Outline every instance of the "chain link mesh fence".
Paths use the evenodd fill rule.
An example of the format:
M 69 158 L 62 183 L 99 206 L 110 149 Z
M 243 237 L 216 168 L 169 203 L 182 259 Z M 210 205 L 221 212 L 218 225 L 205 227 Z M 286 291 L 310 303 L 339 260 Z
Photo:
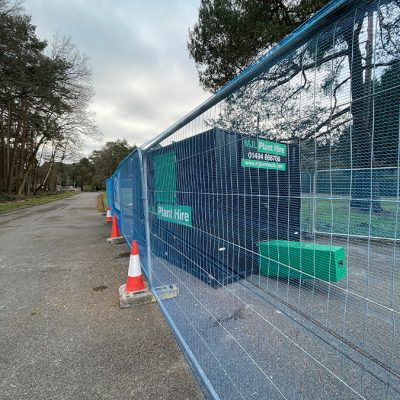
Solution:
M 113 189 L 112 201 L 126 240 L 139 240 L 145 270 L 153 287 L 173 283 L 179 287 L 179 297 L 161 302 L 162 308 L 212 397 L 226 399 L 398 399 L 400 395 L 400 339 L 397 333 L 400 309 L 399 217 L 400 1 L 339 1 L 331 4 L 262 58 L 252 67 L 187 118 L 125 159 L 107 183 L 107 193 Z

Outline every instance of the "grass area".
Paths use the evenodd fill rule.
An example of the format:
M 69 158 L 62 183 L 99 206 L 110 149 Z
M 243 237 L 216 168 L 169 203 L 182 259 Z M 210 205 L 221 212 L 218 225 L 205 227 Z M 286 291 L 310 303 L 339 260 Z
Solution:
M 50 194 L 34 196 L 25 198 L 20 200 L 12 199 L 12 197 L 8 195 L 0 197 L 0 213 L 1 213 L 17 209 L 43 204 L 53 201 L 73 196 L 81 192 L 58 192 Z
M 324 233 L 345 234 L 365 236 L 370 236 L 383 238 L 400 239 L 400 205 L 392 199 L 381 198 L 381 205 L 384 211 L 380 213 L 375 213 L 363 212 L 349 206 L 349 200 L 344 198 L 331 200 L 327 198 L 317 198 L 315 200 L 315 231 Z M 312 227 L 312 199 L 303 198 L 302 203 L 301 220 L 302 230 L 311 231 Z

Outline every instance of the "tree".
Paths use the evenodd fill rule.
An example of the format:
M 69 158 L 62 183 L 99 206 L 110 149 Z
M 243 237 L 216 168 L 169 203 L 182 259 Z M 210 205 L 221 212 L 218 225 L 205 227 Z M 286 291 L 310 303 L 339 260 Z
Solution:
M 351 206 L 366 211 L 380 212 L 379 189 L 372 181 L 371 169 L 378 165 L 377 144 L 382 135 L 377 128 L 380 90 L 384 90 L 385 72 L 399 64 L 399 0 L 372 3 L 357 10 L 356 14 L 348 15 L 316 35 L 275 65 L 226 99 L 214 121 L 210 121 L 228 129 L 237 129 L 243 132 L 299 144 L 303 158 L 301 166 L 314 170 L 327 161 L 330 169 L 337 164 L 343 167 L 343 159 L 335 150 L 339 143 L 346 143 L 342 136 L 347 134 L 350 150 L 345 166 L 353 171 Z M 190 35 L 189 49 L 197 64 L 201 83 L 205 88 L 216 90 L 238 72 L 253 62 L 263 49 L 267 49 L 275 39 L 272 34 L 263 39 L 256 28 L 259 14 L 264 20 L 267 6 L 263 1 L 245 0 L 236 2 L 208 0 L 201 3 L 198 22 Z M 265 23 L 267 34 L 280 19 L 273 16 L 274 7 Z M 307 4 L 311 13 L 314 2 L 301 2 L 289 2 L 283 10 L 292 9 Z M 398 148 L 385 146 L 392 154 L 388 159 L 395 160 L 398 156 Z M 398 104 L 398 92 L 391 87 L 390 91 L 393 103 Z M 235 29 L 239 26 L 243 34 L 243 40 Z M 301 17 L 292 19 L 295 26 Z
M 87 110 L 93 95 L 93 84 L 87 58 L 80 54 L 69 38 L 59 35 L 55 36 L 51 45 L 36 36 L 36 28 L 31 22 L 31 17 L 24 15 L 19 1 L 0 0 L 0 191 L 15 192 L 18 197 L 31 191 L 35 192 L 44 187 L 55 165 L 67 157 L 67 153 L 78 146 L 84 136 L 94 136 L 98 134 L 92 113 Z M 48 147 L 52 149 L 43 180 L 36 181 L 43 153 Z
M 99 183 L 104 182 L 106 178 L 112 175 L 120 162 L 130 153 L 136 148 L 136 145 L 130 146 L 125 138 L 121 140 L 107 142 L 100 150 L 93 151 L 90 157 L 91 161 L 93 162 L 96 173 L 96 177 Z
M 72 171 L 73 169 L 72 175 L 75 183 L 79 185 L 82 191 L 84 190 L 84 185 L 92 183 L 93 179 L 94 172 L 94 168 L 93 164 L 88 158 L 84 157 L 77 163 L 72 165 Z
M 297 2 L 278 0 L 202 0 L 200 5 L 198 21 L 189 33 L 189 41 L 188 46 L 191 57 L 195 60 L 199 73 L 199 79 L 202 86 L 208 90 L 215 91 L 233 78 L 251 64 L 264 52 L 289 33 L 329 1 L 325 0 L 304 0 Z
M 0 94 L 1 116 L 0 127 L 1 131 L 0 140 L 2 153 L 2 171 L 3 185 L 9 193 L 13 190 L 16 178 L 21 170 L 19 160 L 23 157 L 18 157 L 20 153 L 25 151 L 30 137 L 30 127 L 27 122 L 31 119 L 35 125 L 38 121 L 37 115 L 30 105 L 37 100 L 39 94 L 36 92 L 38 76 L 34 73 L 44 67 L 41 53 L 46 46 L 46 42 L 40 40 L 36 37 L 34 28 L 30 23 L 29 17 L 22 15 L 14 15 L 7 13 L 1 13 L 0 18 Z M 35 153 L 33 149 L 29 149 L 31 154 Z
M 45 149 L 47 153 L 37 170 L 38 170 L 39 181 L 42 182 L 40 189 L 54 189 L 57 184 L 78 186 L 83 190 L 84 186 L 98 187 L 99 188 L 104 187 L 105 180 L 108 176 L 112 175 L 120 162 L 137 147 L 135 146 L 130 146 L 126 139 L 121 139 L 114 142 L 108 142 L 99 150 L 94 150 L 90 156 L 81 158 L 78 162 L 70 163 L 64 163 L 62 157 L 57 160 L 54 156 L 55 150 L 55 146 L 49 146 Z
M 0 0 L 0 13 L 10 14 L 14 14 L 14 15 L 21 12 L 22 8 L 23 0 Z

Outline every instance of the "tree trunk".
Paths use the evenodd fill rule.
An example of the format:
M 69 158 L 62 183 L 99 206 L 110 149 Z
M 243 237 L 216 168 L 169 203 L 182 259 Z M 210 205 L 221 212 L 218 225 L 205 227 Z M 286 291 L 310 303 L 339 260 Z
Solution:
M 40 147 L 43 143 L 44 141 L 44 137 L 42 137 L 37 144 L 30 158 L 29 158 L 27 166 L 25 170 L 22 178 L 17 190 L 17 198 L 20 198 L 28 176 L 35 161 L 36 155 Z
M 15 131 L 14 145 L 9 166 L 8 178 L 7 189 L 7 193 L 11 193 L 13 189 L 15 178 L 14 174 L 15 172 L 15 167 L 18 150 L 19 137 L 20 125 L 21 125 L 19 120 L 18 122 Z M 9 144 L 9 147 L 11 147 L 11 144 Z
M 348 57 L 351 74 L 351 88 L 352 102 L 351 109 L 353 121 L 351 134 L 352 152 L 352 165 L 351 206 L 365 212 L 373 211 L 378 213 L 382 210 L 379 199 L 379 186 L 374 183 L 372 171 L 373 163 L 373 112 L 371 91 L 373 87 L 372 69 L 373 53 L 373 15 L 369 13 L 368 17 L 366 51 L 366 57 L 365 80 L 364 79 L 362 55 L 360 47 L 360 34 L 362 22 L 357 23 L 359 24 L 352 33 L 354 36 L 346 38 L 350 52 Z
M 20 151 L 19 158 L 18 169 L 15 175 L 16 175 L 16 182 L 20 182 L 22 176 L 27 163 L 27 158 L 28 160 L 30 156 L 27 152 L 28 130 L 27 116 L 27 112 L 26 107 L 23 107 L 22 114 L 23 112 L 23 119 L 21 132 Z
M 49 166 L 47 170 L 45 178 L 44 178 L 42 183 L 35 191 L 35 193 L 40 189 L 45 187 L 51 172 L 54 165 L 54 161 L 57 149 L 57 146 L 53 151 L 51 157 L 49 161 Z
M 6 182 L 6 150 L 5 137 L 3 120 L 4 116 L 4 109 L 1 109 L 0 120 L 0 157 L 1 155 L 0 162 L 0 193 L 4 191 L 5 190 Z
M 10 140 L 11 120 L 11 102 L 9 101 L 8 105 L 8 109 L 7 128 L 7 144 L 5 162 L 5 185 L 7 185 L 9 173 L 10 163 Z
M 63 151 L 62 156 L 57 168 L 56 173 L 56 186 L 58 181 L 60 171 L 60 167 L 63 163 L 65 159 L 66 154 L 69 142 L 69 137 L 67 137 L 65 145 Z

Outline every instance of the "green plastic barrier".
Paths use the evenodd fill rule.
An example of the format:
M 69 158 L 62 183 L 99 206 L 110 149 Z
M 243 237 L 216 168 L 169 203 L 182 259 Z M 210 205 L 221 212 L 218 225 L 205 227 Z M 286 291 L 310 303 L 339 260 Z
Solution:
M 259 254 L 259 264 L 260 274 L 271 277 L 279 277 L 299 279 L 315 278 L 329 282 L 338 282 L 346 276 L 346 264 L 344 248 L 339 246 L 280 240 L 258 242 Z

